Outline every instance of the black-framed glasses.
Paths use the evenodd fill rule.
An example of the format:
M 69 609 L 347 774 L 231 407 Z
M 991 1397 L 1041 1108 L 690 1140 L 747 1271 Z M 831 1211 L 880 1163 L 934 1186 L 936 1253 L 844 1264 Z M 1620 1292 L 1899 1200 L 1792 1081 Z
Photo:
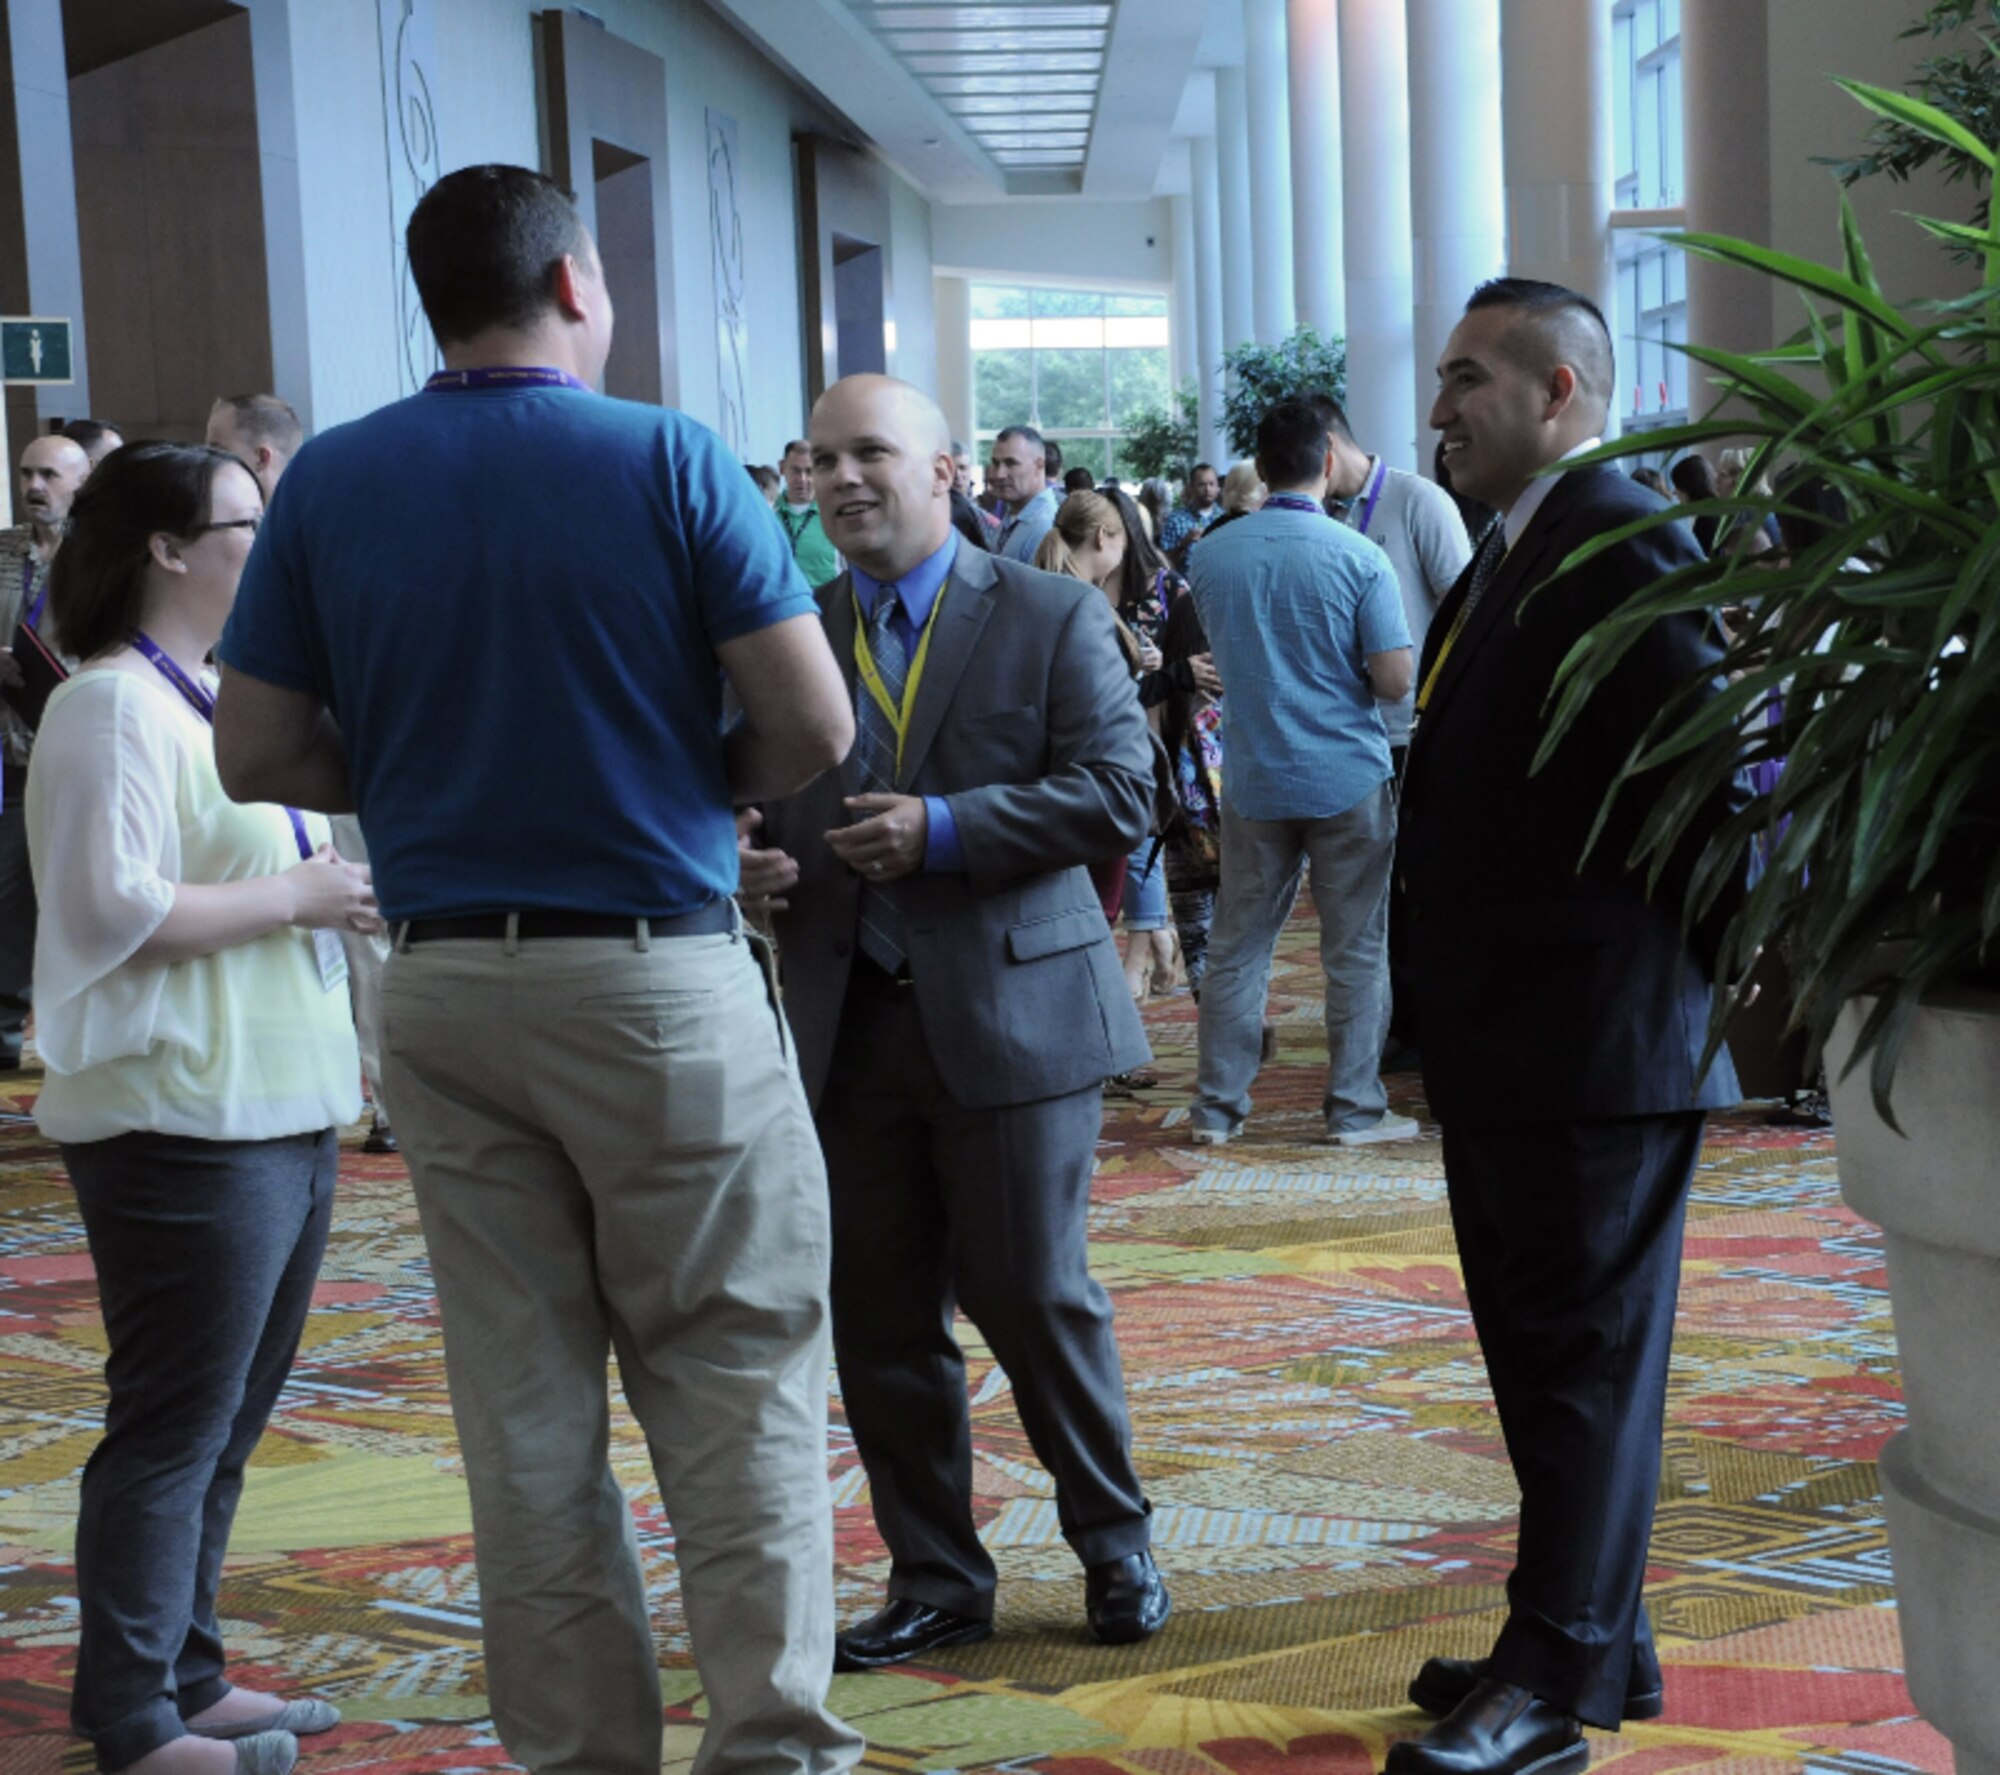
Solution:
M 231 520 L 209 522 L 199 527 L 195 534 L 205 534 L 211 531 L 234 529 L 246 529 L 254 535 L 261 525 L 263 514 Z

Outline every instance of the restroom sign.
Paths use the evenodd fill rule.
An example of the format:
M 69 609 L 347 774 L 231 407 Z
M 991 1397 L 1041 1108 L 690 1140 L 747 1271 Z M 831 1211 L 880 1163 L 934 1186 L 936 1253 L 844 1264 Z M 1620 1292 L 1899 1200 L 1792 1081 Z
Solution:
M 64 318 L 36 317 L 0 317 L 0 379 L 9 384 L 69 384 L 74 381 L 72 353 L 71 320 Z

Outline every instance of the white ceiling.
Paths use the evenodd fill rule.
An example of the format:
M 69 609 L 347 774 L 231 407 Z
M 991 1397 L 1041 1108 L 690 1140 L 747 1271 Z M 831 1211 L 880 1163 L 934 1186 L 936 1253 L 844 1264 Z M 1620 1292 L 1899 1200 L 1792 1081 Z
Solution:
M 842 116 L 933 199 L 948 203 L 1063 194 L 1129 200 L 1184 186 L 1184 152 L 1173 147 L 1186 88 L 1218 59 L 1241 58 L 1241 0 L 731 0 L 709 2 Z

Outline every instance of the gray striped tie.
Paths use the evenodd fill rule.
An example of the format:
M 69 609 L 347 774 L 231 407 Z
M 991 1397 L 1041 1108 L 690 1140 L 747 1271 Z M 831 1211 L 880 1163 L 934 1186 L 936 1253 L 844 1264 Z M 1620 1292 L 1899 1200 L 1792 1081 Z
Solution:
M 867 686 L 857 679 L 857 759 L 862 793 L 890 793 L 896 790 L 897 737 L 895 728 Z M 895 975 L 905 959 L 900 922 L 891 884 L 878 884 L 864 877 L 859 899 L 860 941 L 863 952 L 883 970 Z M 901 709 L 908 665 L 906 650 L 890 618 L 899 606 L 899 594 L 895 586 L 880 586 L 868 620 L 867 639 L 879 678 L 891 704 Z

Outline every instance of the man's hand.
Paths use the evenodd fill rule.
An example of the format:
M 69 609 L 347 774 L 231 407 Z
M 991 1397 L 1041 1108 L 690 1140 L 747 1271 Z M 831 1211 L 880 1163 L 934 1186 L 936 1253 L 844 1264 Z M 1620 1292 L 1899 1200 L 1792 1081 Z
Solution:
M 1189 663 L 1196 690 L 1211 698 L 1220 698 L 1223 693 L 1222 681 L 1213 663 L 1212 654 L 1202 653 L 1190 656 Z
M 875 793 L 847 798 L 844 805 L 857 816 L 857 824 L 828 832 L 826 840 L 840 860 L 872 881 L 887 881 L 920 871 L 923 865 L 928 839 L 928 811 L 922 797 Z
M 24 676 L 10 648 L 0 648 L 0 685 L 16 688 L 23 686 L 25 682 Z
M 789 901 L 782 897 L 799 879 L 800 871 L 796 860 L 782 850 L 755 848 L 754 835 L 763 822 L 760 810 L 745 807 L 735 814 L 739 861 L 739 887 L 735 896 L 745 912 L 757 917 L 788 909 Z

